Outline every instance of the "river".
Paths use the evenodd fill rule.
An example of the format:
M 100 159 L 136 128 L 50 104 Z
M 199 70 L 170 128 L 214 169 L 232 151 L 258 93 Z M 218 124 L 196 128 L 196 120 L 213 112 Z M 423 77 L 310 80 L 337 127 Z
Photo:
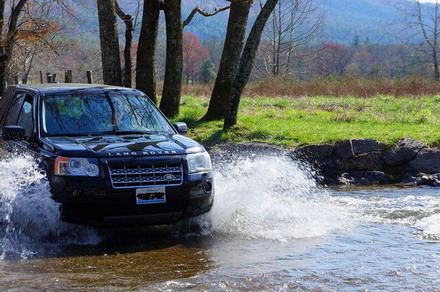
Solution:
M 29 158 L 15 158 L 0 161 L 0 213 L 3 223 L 0 229 L 0 291 L 11 291 L 189 291 L 381 291 L 440 291 L 440 190 L 433 188 L 408 188 L 396 186 L 384 188 L 323 188 L 316 185 L 310 172 L 285 157 L 263 157 L 239 158 L 216 165 L 216 195 L 214 207 L 209 214 L 192 221 L 200 227 L 192 233 L 179 234 L 177 226 L 121 229 L 97 229 L 67 224 L 59 221 L 57 213 L 58 206 L 50 198 L 47 182 Z

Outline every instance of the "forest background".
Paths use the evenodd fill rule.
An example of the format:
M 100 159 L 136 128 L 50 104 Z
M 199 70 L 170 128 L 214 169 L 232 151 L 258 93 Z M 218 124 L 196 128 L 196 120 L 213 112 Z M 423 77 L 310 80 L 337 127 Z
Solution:
M 438 58 L 440 27 L 440 4 L 417 1 L 396 0 L 392 1 L 368 0 L 278 0 L 264 28 L 249 78 L 250 82 L 243 94 L 247 96 L 301 97 L 308 96 L 345 96 L 368 97 L 383 95 L 414 97 L 437 94 L 439 87 L 437 82 L 440 78 Z M 73 1 L 69 0 L 0 1 L 5 16 L 2 20 L 2 53 L 10 60 L 4 65 L 7 84 L 45 82 L 46 74 L 56 74 L 62 83 L 66 72 L 71 71 L 73 82 L 87 82 L 86 71 L 92 71 L 95 83 L 106 83 L 103 56 L 102 30 L 100 37 L 99 3 L 104 1 L 82 0 Z M 188 94 L 209 97 L 213 91 L 213 86 L 224 51 L 228 25 L 231 21 L 229 5 L 237 1 L 180 0 L 183 26 L 182 60 L 182 71 L 183 95 Z M 118 0 L 117 36 L 120 44 L 118 52 L 124 72 L 124 86 L 139 87 L 133 76 L 137 75 L 140 32 L 145 6 L 144 1 Z M 162 97 L 162 82 L 165 78 L 167 66 L 167 40 L 166 13 L 160 12 L 155 52 L 154 67 L 158 99 Z M 248 36 L 264 5 L 271 1 L 254 1 L 250 10 L 246 34 Z M 128 60 L 125 55 L 128 17 L 131 23 L 132 41 Z M 14 49 L 8 52 L 8 42 L 13 37 Z M 166 113 L 171 117 L 177 116 L 178 111 Z M 15 16 L 16 27 L 10 27 Z M 19 6 L 22 13 L 14 15 Z M 150 95 L 156 101 L 156 92 Z

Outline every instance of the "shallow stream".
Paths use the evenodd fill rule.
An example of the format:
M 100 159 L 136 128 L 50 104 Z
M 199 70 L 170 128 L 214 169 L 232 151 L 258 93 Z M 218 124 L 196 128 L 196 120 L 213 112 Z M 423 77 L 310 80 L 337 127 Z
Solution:
M 144 291 L 159 290 L 182 291 L 293 291 L 297 290 L 352 291 L 394 291 L 415 290 L 440 291 L 440 190 L 433 188 L 360 188 L 324 189 L 316 186 L 309 173 L 287 158 L 274 156 L 270 157 L 237 158 L 227 163 L 217 164 L 215 205 L 210 213 L 192 222 L 200 227 L 194 233 L 178 234 L 179 226 L 124 229 L 97 229 L 66 224 L 58 220 L 58 205 L 51 200 L 47 183 L 30 158 L 17 158 L 0 161 L 0 216 L 2 223 L 0 230 L 0 290 L 99 291 Z

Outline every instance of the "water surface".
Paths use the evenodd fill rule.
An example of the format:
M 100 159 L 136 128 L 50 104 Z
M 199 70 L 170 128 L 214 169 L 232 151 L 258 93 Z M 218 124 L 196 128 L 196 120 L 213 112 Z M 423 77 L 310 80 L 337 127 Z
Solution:
M 309 172 L 286 157 L 237 158 L 234 162 L 217 163 L 215 206 L 209 214 L 194 221 L 201 227 L 194 233 L 179 234 L 179 226 L 123 229 L 105 229 L 101 230 L 66 224 L 57 219 L 58 206 L 51 200 L 44 177 L 37 171 L 30 159 L 20 158 L 0 162 L 0 197 L 2 222 L 1 231 L 0 290 L 99 291 L 107 290 L 134 291 L 166 290 L 177 291 L 282 291 L 303 290 L 368 291 L 440 290 L 440 190 L 433 188 L 358 188 L 324 189 L 316 186 Z

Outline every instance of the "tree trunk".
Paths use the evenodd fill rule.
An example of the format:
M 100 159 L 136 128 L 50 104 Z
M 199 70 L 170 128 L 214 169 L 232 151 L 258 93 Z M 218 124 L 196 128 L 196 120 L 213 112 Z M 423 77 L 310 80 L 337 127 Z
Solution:
M 4 38 L 3 37 L 3 29 L 4 19 L 5 5 L 5 1 L 0 1 L 0 39 Z M 4 48 L 0 47 L 0 54 L 3 54 L 3 49 Z
M 0 93 L 0 97 L 3 96 L 4 91 L 6 87 L 7 68 L 8 63 L 6 59 L 7 58 L 0 58 Z
M 124 60 L 124 70 L 123 83 L 125 87 L 132 88 L 132 44 L 134 29 L 133 24 L 133 20 L 132 16 L 124 13 L 121 9 L 117 1 L 116 2 L 116 12 L 119 17 L 124 21 L 126 28 L 125 37 Z
M 7 71 L 9 64 L 14 48 L 15 42 L 15 38 L 19 16 L 27 1 L 28 0 L 20 0 L 12 10 L 9 22 L 9 26 L 6 35 L 0 32 L 0 37 L 2 41 L 0 43 L 0 96 L 2 96 L 6 87 Z M 0 30 L 3 32 L 4 17 L 5 7 L 5 1 L 0 1 Z
M 440 79 L 440 75 L 439 64 L 437 56 L 437 52 L 436 49 L 434 49 L 433 58 L 434 72 L 435 80 L 439 81 Z
M 279 17 L 277 31 L 276 58 L 276 62 L 275 66 L 276 68 L 275 72 L 275 76 L 279 76 L 280 74 L 280 66 L 281 68 L 280 61 L 282 53 L 283 37 L 283 29 L 282 25 L 283 19 L 282 12 L 283 14 L 282 5 L 278 5 L 278 13 Z
M 279 0 L 268 0 L 260 12 L 253 26 L 247 41 L 240 60 L 239 70 L 233 84 L 230 97 L 230 101 L 228 105 L 224 125 L 224 129 L 227 129 L 233 126 L 237 123 L 237 119 L 238 109 L 242 92 L 243 92 L 245 86 L 249 79 L 253 66 L 256 54 L 258 49 L 265 24 L 273 11 L 278 1 Z
M 271 51 L 272 57 L 272 76 L 275 76 L 276 74 L 276 37 L 277 25 L 276 16 L 275 14 L 272 20 L 272 41 L 271 39 L 272 45 L 272 53 Z
M 181 13 L 181 0 L 164 0 L 164 8 L 166 23 L 167 42 L 166 53 L 166 64 L 164 84 L 162 99 L 160 104 L 160 108 L 165 115 L 169 117 L 174 117 L 178 115 L 179 111 L 180 100 L 182 81 L 183 59 L 183 50 L 182 46 L 183 40 L 183 31 Z
M 155 71 L 156 51 L 157 38 L 159 22 L 160 6 L 161 0 L 150 0 L 148 1 L 144 1 L 144 6 L 141 29 L 137 54 L 136 77 L 136 88 L 147 94 L 153 102 L 157 103 L 156 92 L 156 75 Z
M 236 75 L 238 68 L 240 56 L 243 48 L 249 12 L 251 5 L 251 1 L 233 1 L 231 4 L 227 31 L 222 55 L 218 73 L 207 112 L 203 118 L 203 120 L 216 120 L 221 119 L 224 117 L 232 84 Z
M 121 63 L 119 51 L 119 46 L 118 31 L 116 17 L 116 9 L 115 0 L 97 0 L 100 34 L 100 38 L 102 62 L 104 83 L 110 85 L 114 85 L 121 86 L 122 84 Z

